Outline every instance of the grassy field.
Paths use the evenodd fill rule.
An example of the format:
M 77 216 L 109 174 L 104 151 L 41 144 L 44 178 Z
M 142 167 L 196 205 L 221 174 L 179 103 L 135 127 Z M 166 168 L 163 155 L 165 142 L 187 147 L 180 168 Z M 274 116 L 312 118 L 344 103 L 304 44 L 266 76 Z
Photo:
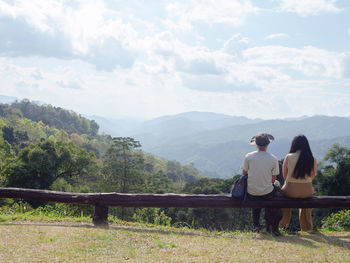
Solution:
M 109 229 L 95 228 L 88 222 L 54 222 L 9 221 L 0 223 L 0 262 L 19 262 L 23 263 L 38 262 L 188 262 L 343 262 L 350 262 L 350 232 L 318 232 L 314 234 L 301 233 L 293 234 L 285 234 L 280 237 L 273 237 L 268 234 L 217 232 L 202 231 L 159 227 L 149 227 L 132 224 L 112 224 Z

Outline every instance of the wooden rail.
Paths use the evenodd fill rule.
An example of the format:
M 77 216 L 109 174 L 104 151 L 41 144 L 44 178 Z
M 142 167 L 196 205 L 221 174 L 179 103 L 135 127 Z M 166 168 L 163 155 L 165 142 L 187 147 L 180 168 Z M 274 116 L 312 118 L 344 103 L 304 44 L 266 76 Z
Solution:
M 239 200 L 233 198 L 229 195 L 196 195 L 174 194 L 132 194 L 110 193 L 73 193 L 43 190 L 15 188 L 0 188 L 0 198 L 12 198 L 28 200 L 35 200 L 49 202 L 77 204 L 90 205 L 95 206 L 95 211 L 93 217 L 93 223 L 96 225 L 108 225 L 108 206 L 131 207 L 170 207 L 193 208 L 238 208 L 242 207 L 249 208 L 267 207 L 292 208 L 350 208 L 350 196 L 315 196 L 311 198 L 303 199 L 294 199 L 281 196 L 275 198 L 271 200 L 259 201 L 253 201 L 247 200 L 242 206 Z

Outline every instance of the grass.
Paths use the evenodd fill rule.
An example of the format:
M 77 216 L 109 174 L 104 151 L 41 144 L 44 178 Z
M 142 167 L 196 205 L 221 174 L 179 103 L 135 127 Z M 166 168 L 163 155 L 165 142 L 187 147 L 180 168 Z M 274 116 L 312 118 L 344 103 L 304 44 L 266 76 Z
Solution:
M 318 232 L 314 234 L 303 233 L 285 234 L 280 237 L 274 237 L 268 234 L 260 234 L 236 232 L 215 232 L 155 226 L 151 227 L 144 225 L 121 222 L 111 224 L 109 229 L 93 227 L 91 223 L 86 220 L 62 220 L 58 221 L 34 218 L 24 220 L 20 218 L 10 218 L 6 220 L 2 217 L 0 225 L 0 256 L 1 262 L 29 262 L 158 262 L 343 262 L 350 262 L 350 232 Z

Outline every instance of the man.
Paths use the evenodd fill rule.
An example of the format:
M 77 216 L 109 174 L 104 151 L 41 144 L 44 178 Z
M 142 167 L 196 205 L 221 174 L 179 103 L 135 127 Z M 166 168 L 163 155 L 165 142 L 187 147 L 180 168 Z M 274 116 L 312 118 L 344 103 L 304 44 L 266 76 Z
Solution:
M 243 175 L 248 174 L 247 196 L 249 200 L 267 200 L 273 198 L 274 194 L 274 189 L 273 184 L 279 172 L 279 167 L 277 157 L 267 152 L 268 144 L 275 139 L 272 135 L 265 133 L 259 133 L 251 139 L 251 144 L 256 146 L 257 150 L 249 153 L 246 155 L 241 167 Z M 266 228 L 268 232 L 271 232 L 275 235 L 280 235 L 278 228 L 278 224 L 282 214 L 280 209 L 272 208 L 265 208 L 265 216 Z M 252 212 L 254 228 L 253 229 L 254 232 L 258 232 L 262 229 L 259 222 L 260 216 L 261 208 L 253 208 Z

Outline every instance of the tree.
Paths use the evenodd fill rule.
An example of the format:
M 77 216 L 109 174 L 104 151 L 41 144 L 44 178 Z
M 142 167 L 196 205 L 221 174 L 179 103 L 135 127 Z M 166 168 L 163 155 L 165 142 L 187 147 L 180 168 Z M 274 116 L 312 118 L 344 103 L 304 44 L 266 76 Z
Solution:
M 350 148 L 346 147 L 343 147 L 338 144 L 334 144 L 330 149 L 325 158 L 325 161 L 329 162 L 329 165 L 321 168 L 318 173 L 315 179 L 316 188 L 319 194 L 328 195 L 349 195 L 350 183 Z
M 77 147 L 71 142 L 55 142 L 48 140 L 42 142 L 36 143 L 24 148 L 19 152 L 18 156 L 11 159 L 8 159 L 3 170 L 5 177 L 5 186 L 41 189 L 49 189 L 52 184 L 59 178 L 64 178 L 68 179 L 73 177 L 77 177 L 88 173 L 90 168 L 95 164 L 95 157 L 93 153 L 89 153 L 85 150 Z
M 13 157 L 14 155 L 14 154 L 11 147 L 9 143 L 1 138 L 0 139 L 0 186 L 2 186 L 4 184 L 5 178 L 3 175 L 3 169 L 7 159 Z
M 175 188 L 172 180 L 165 174 L 161 171 L 157 171 L 159 172 L 154 172 L 146 176 L 145 183 L 145 187 L 142 192 L 153 193 L 161 194 L 165 193 L 174 192 Z
M 141 175 L 144 161 L 142 153 L 139 149 L 142 145 L 137 141 L 132 138 L 128 137 L 118 137 L 112 139 L 111 146 L 107 151 L 103 158 L 104 168 L 104 173 L 108 182 L 110 182 L 110 186 L 116 186 L 119 188 L 117 190 L 123 193 L 138 190 L 143 180 Z
M 9 143 L 16 152 L 18 152 L 19 149 L 23 148 L 28 145 L 29 139 L 28 135 L 26 131 L 22 131 L 14 130 L 14 128 L 12 127 L 4 126 L 2 129 L 3 139 Z

